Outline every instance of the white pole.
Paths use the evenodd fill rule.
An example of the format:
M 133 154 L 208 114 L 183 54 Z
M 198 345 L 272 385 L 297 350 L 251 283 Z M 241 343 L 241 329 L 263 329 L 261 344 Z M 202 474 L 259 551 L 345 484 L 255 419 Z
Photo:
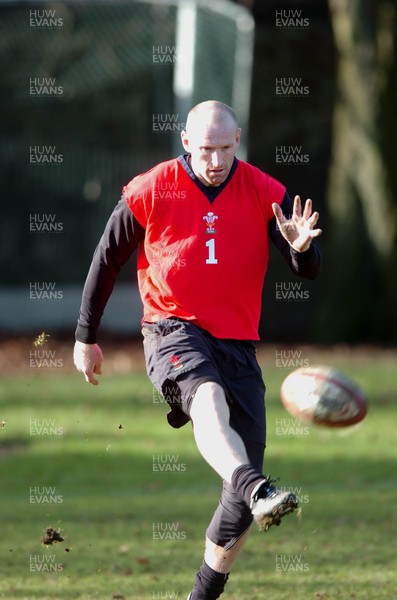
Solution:
M 243 160 L 247 160 L 248 148 L 247 144 L 251 93 L 251 88 L 253 57 L 254 25 L 254 21 L 250 14 L 246 13 L 240 13 L 236 19 L 236 47 L 232 99 L 232 106 L 236 113 L 242 131 L 242 135 L 238 155 Z
M 177 6 L 176 31 L 176 63 L 174 67 L 173 82 L 173 89 L 175 97 L 175 106 L 179 122 L 184 124 L 188 112 L 192 106 L 195 79 L 196 27 L 197 6 L 195 0 L 181 0 Z M 182 148 L 179 136 L 175 136 L 173 141 L 174 149 L 174 155 L 180 155 Z

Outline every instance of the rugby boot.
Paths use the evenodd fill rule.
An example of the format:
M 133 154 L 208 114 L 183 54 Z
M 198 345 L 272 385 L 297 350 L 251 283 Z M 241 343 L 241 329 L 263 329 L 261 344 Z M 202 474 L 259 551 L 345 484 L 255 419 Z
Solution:
M 259 483 L 254 489 L 251 495 L 251 501 L 250 508 L 256 522 L 260 530 L 267 531 L 271 525 L 280 525 L 282 517 L 294 511 L 298 506 L 298 500 L 295 494 L 289 491 L 284 491 L 271 484 L 279 480 L 277 479 L 270 479 L 268 475 L 266 480 Z

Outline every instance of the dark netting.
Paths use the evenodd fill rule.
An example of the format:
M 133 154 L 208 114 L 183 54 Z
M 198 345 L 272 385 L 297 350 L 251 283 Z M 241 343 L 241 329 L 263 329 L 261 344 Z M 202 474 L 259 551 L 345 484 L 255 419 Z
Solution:
M 193 88 L 183 104 L 175 95 L 174 78 L 178 62 L 184 60 L 184 48 L 177 48 L 177 5 L 164 1 L 155 3 L 131 1 L 127 2 L 78 3 L 66 2 L 3 5 L 0 24 L 1 54 L 0 68 L 2 92 L 0 102 L 2 118 L 0 151 L 2 189 L 7 191 L 7 201 L 1 203 L 0 214 L 4 232 L 0 241 L 2 285 L 21 284 L 37 279 L 55 279 L 59 282 L 80 282 L 86 273 L 87 262 L 109 214 L 120 196 L 121 187 L 135 175 L 182 151 L 179 138 L 188 107 L 193 103 L 209 98 L 216 98 L 232 104 L 235 85 L 237 35 L 235 11 L 242 12 L 231 3 L 220 1 L 214 11 L 208 2 L 192 4 L 196 13 L 196 28 L 189 33 L 195 40 Z M 45 215 L 61 225 L 60 235 L 38 234 L 30 230 L 31 215 Z

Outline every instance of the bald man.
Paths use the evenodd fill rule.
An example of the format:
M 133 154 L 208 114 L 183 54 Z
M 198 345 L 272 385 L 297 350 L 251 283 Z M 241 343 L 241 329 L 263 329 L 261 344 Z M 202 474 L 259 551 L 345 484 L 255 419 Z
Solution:
M 102 372 L 103 356 L 96 337 L 102 315 L 121 267 L 136 249 L 139 290 L 143 304 L 142 330 L 148 377 L 169 404 L 168 422 L 174 427 L 180 427 L 191 421 L 198 450 L 223 481 L 221 500 L 206 531 L 204 560 L 197 574 L 189 600 L 214 600 L 222 594 L 234 562 L 246 540 L 253 520 L 265 531 L 298 507 L 295 494 L 276 488 L 271 478 L 262 474 L 266 437 L 264 385 L 255 353 L 261 307 L 262 289 L 268 261 L 270 239 L 282 254 L 294 274 L 313 279 L 320 269 L 320 253 L 314 240 L 322 231 L 316 227 L 319 213 L 312 211 L 311 199 L 306 201 L 302 211 L 299 195 L 292 201 L 281 183 L 235 156 L 240 143 L 240 132 L 234 111 L 219 101 L 206 101 L 192 108 L 181 136 L 184 153 L 177 158 L 158 164 L 149 171 L 133 178 L 123 189 L 122 198 L 111 215 L 95 253 L 85 285 L 76 334 L 74 362 L 90 384 L 97 385 L 95 375 Z

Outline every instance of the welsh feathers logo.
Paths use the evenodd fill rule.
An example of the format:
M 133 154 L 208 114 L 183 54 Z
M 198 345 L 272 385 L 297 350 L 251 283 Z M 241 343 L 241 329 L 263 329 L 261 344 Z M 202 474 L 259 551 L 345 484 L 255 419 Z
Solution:
M 177 370 L 183 367 L 183 366 L 180 362 L 180 357 L 176 356 L 177 355 L 172 355 L 170 359 L 170 363 L 173 364 L 174 368 L 174 370 Z
M 216 231 L 214 227 L 215 222 L 218 218 L 218 216 L 213 213 L 211 211 L 206 214 L 208 215 L 203 216 L 203 220 L 206 221 L 207 226 L 206 233 L 208 234 L 212 234 L 216 233 Z

